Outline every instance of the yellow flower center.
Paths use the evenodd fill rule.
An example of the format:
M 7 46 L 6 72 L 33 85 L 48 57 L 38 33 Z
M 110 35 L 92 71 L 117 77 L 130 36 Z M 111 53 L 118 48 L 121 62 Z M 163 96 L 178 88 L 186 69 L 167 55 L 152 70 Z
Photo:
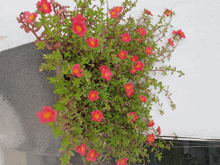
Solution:
M 127 89 L 131 89 L 131 86 L 127 86 Z
M 137 67 L 135 68 L 140 68 L 140 64 L 139 64 L 135 66 Z
M 148 48 L 147 52 L 150 53 L 151 52 Z
M 153 139 L 153 137 L 149 137 L 149 141 L 152 141 Z
M 124 53 L 121 53 L 121 57 L 124 57 Z
M 50 112 L 46 112 L 45 114 L 44 112 L 44 117 L 48 119 L 49 117 L 50 119 L 51 113 Z
M 82 31 L 82 27 L 78 25 L 76 25 L 76 29 L 80 32 Z
M 125 160 L 121 160 L 121 164 L 125 162 Z
M 94 92 L 92 95 L 91 93 L 91 97 L 94 98 L 95 96 Z
M 182 35 L 185 35 L 183 34 L 185 33 L 181 32 Z
M 75 74 L 78 74 L 79 72 L 78 68 L 77 70 L 76 68 L 74 71 Z
M 108 75 L 108 73 L 105 73 L 104 76 L 107 77 Z
M 93 151 L 90 155 L 90 157 L 94 157 L 94 153 Z
M 82 153 L 84 150 L 84 148 L 82 146 L 80 150 Z
M 140 97 L 141 101 L 144 101 L 144 98 L 141 97 L 141 99 Z
M 46 10 L 47 10 L 47 6 L 44 4 L 41 6 Z
M 122 38 L 125 40 L 127 40 L 127 36 L 126 36 Z
M 95 42 L 94 41 L 90 41 L 90 43 L 93 47 L 95 44 Z
M 35 19 L 34 18 L 34 15 L 33 14 L 28 18 L 31 20 Z
M 112 14 L 113 17 L 115 14 L 115 12 L 110 13 Z
M 95 114 L 94 116 L 96 120 L 97 119 L 100 117 L 99 114 Z

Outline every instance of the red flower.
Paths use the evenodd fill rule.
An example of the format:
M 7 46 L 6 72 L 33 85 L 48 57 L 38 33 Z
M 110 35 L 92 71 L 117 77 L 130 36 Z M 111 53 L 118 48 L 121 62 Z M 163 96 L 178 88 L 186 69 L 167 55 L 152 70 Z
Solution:
M 113 10 L 119 13 L 121 13 L 123 8 L 122 6 L 116 6 L 118 7 L 114 7 Z
M 135 96 L 133 95 L 134 91 L 135 90 L 132 90 L 127 92 L 127 96 L 131 97 L 129 96 Z
M 89 37 L 91 38 L 87 39 L 88 46 L 95 48 L 98 47 L 99 43 L 98 45 L 99 40 L 97 39 L 92 38 L 94 37 Z
M 134 67 L 135 70 L 143 70 L 144 66 L 144 63 L 142 63 L 140 61 L 136 62 L 136 63 Z
M 87 148 L 85 144 L 80 144 L 82 145 L 75 147 L 77 148 L 74 148 L 75 151 L 79 153 L 83 156 L 85 156 L 86 152 L 88 148 L 88 146 Z
M 126 83 L 128 84 L 125 84 L 124 89 L 127 91 L 125 92 L 133 91 L 133 87 L 135 87 L 130 83 Z
M 94 149 L 93 149 L 89 151 L 87 155 L 88 155 L 87 158 L 88 161 L 92 160 L 90 161 L 95 162 L 97 157 L 98 157 L 98 153 L 96 153 Z
M 128 42 L 132 39 L 131 38 L 128 33 L 123 33 L 125 34 L 121 35 L 123 43 L 124 42 Z
M 88 96 L 88 99 L 89 97 L 90 101 L 94 101 L 98 99 L 99 98 L 98 93 L 99 92 L 95 91 L 91 90 Z
M 117 165 L 127 165 L 127 162 L 125 162 L 129 159 L 127 157 L 122 159 L 118 161 L 117 160 Z
M 85 23 L 81 22 L 74 21 L 73 24 L 73 29 L 72 27 L 73 33 L 74 33 L 78 34 L 80 37 L 84 36 L 85 32 L 86 34 L 87 29 L 84 24 Z
M 146 47 L 146 48 L 145 52 L 149 55 L 152 55 L 152 50 L 154 50 L 150 47 Z
M 118 11 L 112 10 L 108 13 L 112 15 L 109 17 L 113 18 L 117 18 L 117 17 L 119 13 L 117 12 Z
M 120 60 L 127 59 L 126 55 L 129 53 L 127 52 L 122 49 L 118 55 L 116 55 L 122 59 Z
M 161 130 L 159 125 L 157 131 L 158 131 L 158 135 L 162 134 L 161 133 Z
M 35 13 L 31 13 L 30 15 L 30 12 L 26 11 L 28 12 L 24 12 L 25 14 L 25 22 L 27 23 L 31 23 L 29 24 L 33 23 L 33 21 L 36 17 L 37 19 L 37 14 Z
M 153 127 L 155 123 L 154 124 L 153 120 L 149 120 L 149 121 L 148 125 L 147 123 L 148 127 Z
M 106 78 L 107 82 L 108 81 L 112 78 L 110 76 L 114 75 L 111 73 L 113 72 L 108 71 L 110 70 L 105 70 L 102 75 L 103 78 Z
M 164 13 L 167 17 L 173 12 L 168 9 L 166 9 Z
M 132 56 L 131 61 L 136 62 L 138 62 L 138 56 L 136 55 L 135 57 L 133 54 L 133 58 Z
M 133 74 L 137 71 L 138 70 L 136 70 L 131 66 L 130 72 Z
M 100 72 L 103 73 L 106 69 L 108 72 L 109 68 L 104 65 L 100 66 L 102 67 L 99 67 Z
M 138 43 L 140 43 L 144 40 L 143 39 L 137 38 L 138 39 L 134 39 L 134 41 L 138 41 Z
M 133 113 L 134 117 L 135 118 L 131 119 L 131 122 L 136 121 L 134 120 L 138 119 L 138 115 L 137 117 L 136 112 L 129 112 L 129 115 L 130 117 Z
M 152 16 L 153 16 L 149 10 L 145 10 L 146 11 L 143 13 L 148 14 Z
M 180 35 L 181 38 L 185 38 L 185 34 L 183 33 L 181 29 L 177 31 L 174 31 L 174 29 L 172 34 Z
M 48 13 L 49 15 L 52 10 L 51 5 L 51 3 L 49 2 L 46 1 L 48 0 L 40 0 L 42 1 L 38 1 L 37 5 L 42 7 L 39 9 L 39 10 L 43 12 L 44 14 Z
M 37 112 L 37 118 L 41 118 L 38 120 L 42 123 L 52 122 L 56 121 L 57 114 L 58 112 L 54 110 L 53 109 L 52 111 L 50 106 L 44 106 L 43 109 L 43 111 L 39 112 Z
M 142 28 L 142 27 L 138 29 L 137 32 L 139 32 L 139 35 L 142 36 L 146 35 L 147 32 Z
M 139 97 L 142 102 L 146 102 L 147 100 L 145 96 L 143 95 L 141 96 L 139 96 Z
M 92 116 L 92 120 L 95 121 L 97 121 L 100 125 L 101 120 L 104 119 L 103 115 L 100 110 L 96 110 L 96 111 L 91 112 Z
M 169 39 L 168 40 L 168 41 L 171 46 L 175 46 L 174 45 L 172 41 L 171 38 Z
M 78 77 L 81 77 L 83 75 L 81 73 L 82 71 L 79 64 L 75 64 L 74 68 L 73 66 L 72 69 L 73 75 L 72 73 L 73 77 L 74 75 Z
M 153 135 L 149 134 L 147 138 L 147 140 L 151 145 L 153 141 L 154 143 L 155 139 L 155 135 L 151 134 Z
M 88 18 L 86 17 L 83 18 L 82 15 L 79 14 L 75 17 L 71 17 L 72 21 L 75 22 L 83 22 Z

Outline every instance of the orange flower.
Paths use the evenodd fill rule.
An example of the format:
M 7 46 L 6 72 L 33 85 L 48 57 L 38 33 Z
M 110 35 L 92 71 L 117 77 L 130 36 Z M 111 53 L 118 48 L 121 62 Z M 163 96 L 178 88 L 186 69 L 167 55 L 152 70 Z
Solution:
M 139 32 L 139 35 L 142 36 L 146 35 L 147 32 L 142 28 L 142 27 L 138 29 L 137 32 Z
M 74 26 L 72 27 L 73 33 L 75 33 L 79 35 L 80 37 L 84 36 L 85 32 L 86 34 L 87 28 L 86 29 L 85 24 L 82 22 L 80 22 L 74 21 L 72 25 Z
M 117 165 L 127 165 L 127 162 L 125 162 L 129 159 L 127 157 L 122 159 L 118 161 L 117 160 Z
M 37 14 L 35 13 L 31 13 L 27 11 L 28 12 L 24 12 L 25 14 L 25 22 L 30 24 L 34 22 L 33 21 L 36 17 L 37 19 Z
M 38 120 L 42 123 L 52 122 L 56 121 L 57 114 L 58 112 L 54 110 L 53 109 L 52 111 L 50 106 L 44 106 L 43 109 L 43 111 L 39 112 L 37 112 L 37 118 L 41 118 Z
M 174 45 L 172 41 L 171 38 L 169 39 L 168 40 L 168 41 L 171 46 L 175 46 Z
M 131 61 L 136 62 L 138 62 L 138 56 L 136 55 L 135 57 L 134 54 L 131 58 Z
M 145 10 L 146 11 L 143 13 L 148 14 L 152 16 L 153 16 L 149 10 Z
M 85 144 L 81 144 L 83 145 L 78 146 L 75 148 L 74 149 L 75 151 L 79 153 L 83 156 L 85 156 L 86 152 L 88 148 L 88 146 L 87 148 Z
M 139 97 L 142 102 L 146 102 L 147 100 L 145 96 L 143 95 L 141 96 L 139 96 Z
M 167 17 L 173 12 L 168 9 L 166 9 L 164 13 Z
M 98 93 L 99 92 L 95 91 L 91 90 L 88 96 L 88 99 L 89 97 L 90 101 L 94 101 L 98 99 L 99 98 Z
M 42 1 L 38 1 L 37 5 L 41 7 L 40 8 L 39 10 L 43 12 L 44 14 L 48 13 L 49 15 L 52 10 L 51 5 L 51 3 L 49 2 L 46 1 L 48 0 L 40 0 Z
M 154 124 L 153 120 L 149 120 L 149 121 L 148 125 L 147 123 L 148 127 L 153 127 L 155 123 Z
M 152 50 L 154 50 L 150 47 L 146 47 L 146 48 L 145 52 L 149 55 L 152 55 Z
M 128 84 L 125 84 L 124 89 L 127 91 L 125 92 L 133 91 L 133 87 L 135 87 L 130 83 L 126 83 Z
M 151 134 L 153 135 L 149 134 L 147 138 L 147 140 L 151 145 L 153 141 L 154 143 L 155 139 L 155 135 Z
M 120 60 L 127 59 L 126 55 L 129 53 L 127 52 L 122 49 L 118 55 L 116 55 L 122 59 Z
M 89 37 L 91 38 L 87 39 L 88 46 L 95 48 L 98 47 L 99 43 L 98 45 L 99 40 L 97 39 L 92 38 L 94 37 Z
M 100 125 L 101 120 L 104 119 L 103 115 L 100 110 L 96 110 L 96 111 L 91 112 L 92 116 L 92 120 L 95 121 L 97 121 Z
M 88 155 L 87 158 L 88 161 L 92 160 L 90 161 L 95 162 L 97 157 L 98 157 L 98 153 L 96 153 L 94 149 L 93 149 L 89 151 L 87 155 Z
M 123 43 L 124 42 L 128 42 L 132 39 L 131 38 L 128 33 L 123 33 L 125 34 L 121 35 Z
M 136 63 L 134 67 L 135 70 L 143 70 L 144 66 L 144 63 L 142 63 L 140 61 L 136 62 Z
M 136 121 L 134 120 L 138 119 L 138 115 L 137 117 L 136 112 L 129 112 L 129 116 L 134 115 L 134 118 L 130 120 L 132 121 L 130 122 Z
M 75 64 L 74 68 L 73 66 L 72 68 L 72 72 L 74 72 L 70 75 L 73 75 L 74 77 L 74 75 L 78 77 L 81 77 L 83 75 L 81 73 L 82 71 L 79 64 Z
M 117 11 L 113 10 L 112 9 L 109 13 L 112 15 L 109 17 L 113 18 L 117 18 L 117 17 L 119 13 Z

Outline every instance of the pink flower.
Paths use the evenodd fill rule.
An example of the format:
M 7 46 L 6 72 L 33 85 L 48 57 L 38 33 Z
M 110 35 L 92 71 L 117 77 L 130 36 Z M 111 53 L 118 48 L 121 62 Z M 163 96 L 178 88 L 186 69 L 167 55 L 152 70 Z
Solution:
M 112 10 L 108 13 L 112 15 L 109 17 L 113 18 L 117 18 L 117 17 L 119 13 L 117 12 L 118 11 Z
M 95 121 L 97 121 L 100 125 L 101 120 L 104 119 L 103 115 L 100 110 L 96 110 L 96 111 L 91 112 L 92 116 L 92 120 Z
M 129 115 L 130 117 L 133 113 L 134 117 L 135 118 L 131 119 L 131 122 L 136 121 L 134 120 L 138 119 L 138 115 L 137 117 L 136 112 L 129 112 Z
M 49 15 L 51 11 L 52 13 L 51 3 L 49 2 L 46 1 L 48 0 L 40 0 L 42 1 L 38 1 L 37 5 L 41 7 L 40 8 L 39 10 L 43 12 L 44 14 L 48 13 Z
M 143 95 L 141 96 L 139 96 L 139 97 L 142 102 L 146 102 L 147 100 L 145 96 Z
M 142 27 L 137 30 L 138 31 L 140 36 L 142 36 L 146 35 L 147 32 L 142 28 Z
M 135 70 L 131 65 L 130 73 L 131 71 L 132 75 L 138 70 Z
M 154 50 L 150 47 L 146 47 L 146 48 L 145 52 L 149 55 L 152 55 L 152 50 Z
M 122 49 L 121 51 L 117 56 L 121 58 L 121 60 L 126 59 L 127 59 L 126 55 L 129 53 L 127 52 Z
M 155 123 L 154 124 L 153 120 L 149 120 L 149 121 L 148 125 L 147 123 L 148 127 L 153 127 Z
M 168 9 L 166 9 L 164 13 L 167 17 L 173 12 Z
M 117 165 L 127 165 L 127 162 L 125 162 L 129 159 L 127 157 L 122 159 L 118 161 L 117 160 Z
M 127 92 L 127 96 L 130 96 L 128 97 L 133 96 L 134 96 L 133 93 L 134 95 L 134 90 L 133 89 Z
M 83 75 L 81 73 L 82 71 L 79 64 L 75 64 L 74 68 L 73 66 L 72 69 L 72 73 L 73 71 L 72 75 L 74 76 L 74 75 L 78 77 L 81 77 Z
M 90 101 L 94 101 L 98 99 L 99 98 L 98 93 L 99 92 L 95 91 L 91 90 L 88 96 L 88 99 L 89 97 Z
M 127 92 L 132 91 L 134 86 L 130 83 L 126 83 L 128 84 L 125 84 L 124 88 L 126 91 Z
M 83 22 L 88 18 L 86 17 L 81 17 L 83 16 L 79 14 L 75 17 L 71 17 L 72 21 L 75 22 Z
M 30 12 L 26 11 L 28 12 L 24 12 L 25 14 L 25 22 L 30 24 L 34 22 L 33 21 L 36 17 L 37 19 L 37 14 L 35 13 L 31 13 L 30 15 Z
M 148 14 L 152 16 L 153 16 L 149 10 L 145 10 L 146 11 L 143 13 Z
M 142 63 L 140 61 L 136 62 L 136 63 L 134 67 L 135 70 L 143 70 L 144 66 L 144 63 Z
M 52 122 L 56 121 L 57 114 L 58 112 L 54 110 L 52 110 L 50 106 L 44 106 L 43 109 L 43 111 L 39 112 L 37 112 L 37 118 L 41 118 L 38 120 L 42 123 Z
M 158 131 L 158 135 L 162 134 L 161 133 L 161 130 L 159 125 L 157 131 Z
M 174 29 L 172 34 L 180 35 L 181 38 L 185 38 L 185 34 L 183 33 L 181 29 L 177 31 L 174 31 Z
M 110 70 L 105 70 L 102 74 L 102 76 L 104 79 L 105 77 L 108 82 L 111 78 L 110 76 L 114 75 L 111 73 L 113 72 L 108 71 Z
M 113 10 L 119 13 L 121 13 L 123 8 L 122 6 L 116 6 L 118 7 L 114 7 Z
M 90 161 L 95 162 L 97 157 L 98 157 L 98 153 L 96 153 L 94 149 L 93 149 L 89 151 L 87 155 L 88 155 L 87 158 L 88 161 L 92 160 Z
M 131 56 L 131 61 L 136 62 L 138 62 L 138 56 L 136 55 L 135 57 L 134 54 L 132 58 Z
M 171 46 L 175 46 L 174 45 L 172 41 L 171 38 L 169 39 L 168 40 L 168 41 Z
M 86 34 L 87 28 L 86 29 L 85 24 L 82 22 L 80 22 L 74 21 L 72 25 L 74 26 L 72 27 L 73 33 L 75 33 L 79 35 L 80 37 L 84 36 L 85 32 Z
M 125 34 L 121 35 L 123 43 L 124 42 L 128 42 L 132 39 L 131 38 L 128 33 L 123 33 Z
M 88 146 L 87 148 L 85 144 L 81 144 L 83 145 L 78 146 L 75 148 L 74 149 L 75 151 L 79 153 L 83 156 L 85 156 L 86 152 L 88 148 Z
M 88 46 L 95 48 L 98 47 L 99 43 L 98 45 L 99 40 L 97 39 L 92 38 L 94 37 L 89 37 L 91 38 L 87 39 Z
M 109 70 L 109 68 L 107 66 L 103 65 L 100 67 L 99 68 L 99 69 L 102 74 L 105 70 Z
M 151 134 L 153 135 L 149 134 L 147 138 L 147 140 L 151 145 L 153 141 L 154 143 L 155 139 L 155 135 Z

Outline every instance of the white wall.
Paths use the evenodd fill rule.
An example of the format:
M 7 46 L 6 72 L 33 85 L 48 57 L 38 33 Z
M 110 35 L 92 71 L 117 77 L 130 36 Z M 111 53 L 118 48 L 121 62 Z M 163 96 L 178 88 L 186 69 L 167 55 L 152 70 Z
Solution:
M 176 14 L 173 18 L 171 24 L 173 26 L 166 35 L 165 43 L 172 35 L 172 30 L 177 30 L 181 29 L 185 33 L 186 39 L 182 39 L 173 53 L 170 61 L 166 60 L 165 65 L 169 65 L 176 66 L 177 70 L 182 70 L 186 75 L 182 77 L 178 77 L 179 74 L 175 73 L 173 75 L 161 76 L 158 74 L 154 77 L 165 84 L 170 86 L 169 90 L 172 94 L 171 98 L 176 105 L 177 109 L 173 111 L 169 105 L 169 101 L 164 95 L 160 95 L 160 101 L 164 103 L 165 114 L 161 116 L 158 110 L 159 106 L 155 106 L 151 113 L 155 122 L 155 130 L 159 125 L 162 131 L 161 136 L 173 136 L 175 132 L 179 137 L 185 137 L 209 139 L 220 139 L 220 130 L 218 127 L 220 124 L 219 115 L 220 117 L 220 103 L 219 98 L 220 86 L 219 88 L 220 80 L 220 35 L 219 31 L 220 19 L 220 1 L 216 0 L 156 0 L 139 0 L 135 9 L 130 14 L 136 18 L 141 15 L 141 11 L 145 8 L 151 11 L 154 19 L 153 24 L 157 23 L 158 18 L 157 15 L 161 15 L 166 8 L 173 10 Z M 27 43 L 32 42 L 36 39 L 32 33 L 26 33 L 20 29 L 16 19 L 22 11 L 30 11 L 31 13 L 35 11 L 37 0 L 24 0 L 20 1 L 14 0 L 0 2 L 0 51 L 6 50 Z M 75 3 L 71 0 L 57 0 L 64 5 L 69 5 L 73 10 Z M 114 6 L 119 6 L 123 0 L 109 0 L 110 9 Z M 99 0 L 93 3 L 99 4 Z

